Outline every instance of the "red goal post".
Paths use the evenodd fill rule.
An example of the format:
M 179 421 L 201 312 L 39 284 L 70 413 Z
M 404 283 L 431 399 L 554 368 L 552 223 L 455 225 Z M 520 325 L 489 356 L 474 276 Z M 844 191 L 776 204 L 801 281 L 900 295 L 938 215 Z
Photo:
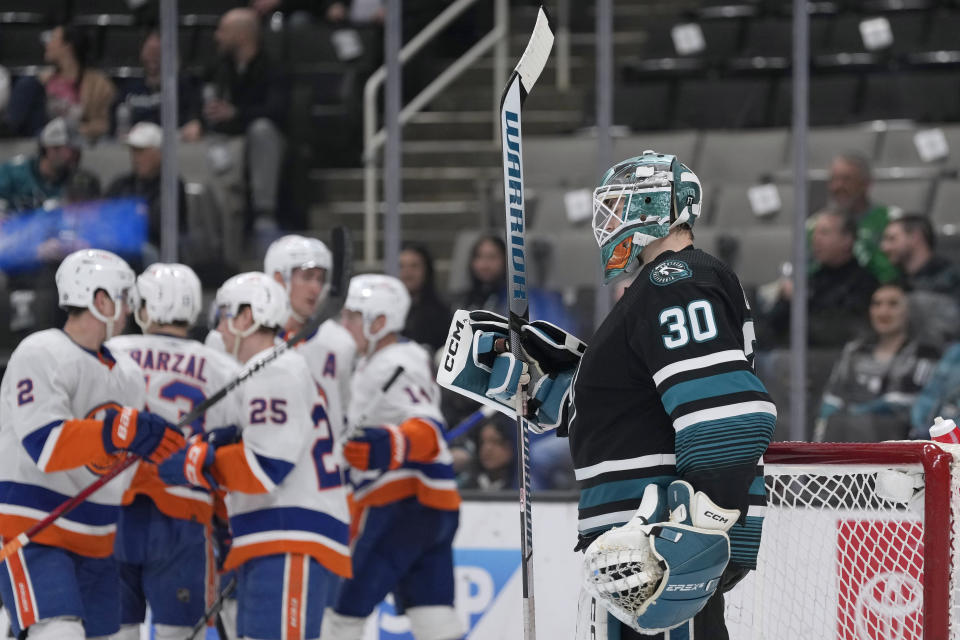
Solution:
M 727 595 L 727 618 L 731 640 L 786 638 L 793 640 L 935 640 L 960 639 L 960 625 L 955 577 L 960 568 L 960 541 L 954 539 L 960 519 L 960 447 L 918 441 L 876 443 L 773 443 L 764 456 L 765 478 L 769 497 L 757 570 Z

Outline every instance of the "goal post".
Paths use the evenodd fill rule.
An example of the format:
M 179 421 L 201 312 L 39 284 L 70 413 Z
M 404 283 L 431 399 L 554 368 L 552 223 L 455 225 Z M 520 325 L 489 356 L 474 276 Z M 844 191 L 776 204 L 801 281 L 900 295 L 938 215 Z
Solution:
M 960 567 L 960 543 L 954 533 L 960 522 L 960 447 L 920 441 L 875 443 L 772 443 L 763 459 L 768 500 L 757 569 L 726 595 L 726 617 L 732 640 L 787 638 L 791 640 L 960 640 L 960 625 L 955 577 Z

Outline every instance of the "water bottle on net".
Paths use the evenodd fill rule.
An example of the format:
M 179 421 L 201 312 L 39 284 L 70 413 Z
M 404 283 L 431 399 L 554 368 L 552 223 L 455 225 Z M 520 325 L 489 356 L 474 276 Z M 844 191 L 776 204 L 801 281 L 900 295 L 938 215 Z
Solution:
M 944 420 L 941 416 L 934 419 L 934 425 L 929 428 L 931 440 L 947 444 L 960 444 L 960 427 L 951 419 Z

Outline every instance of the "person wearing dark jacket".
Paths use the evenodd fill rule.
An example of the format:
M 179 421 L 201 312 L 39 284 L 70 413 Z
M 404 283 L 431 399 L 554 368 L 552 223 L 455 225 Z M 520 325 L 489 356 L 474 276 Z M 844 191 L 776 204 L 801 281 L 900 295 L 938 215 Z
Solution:
M 865 329 L 870 298 L 877 285 L 877 280 L 868 270 L 860 265 L 853 254 L 853 248 L 856 237 L 856 225 L 850 218 L 831 210 L 824 210 L 815 215 L 811 246 L 814 260 L 817 265 L 808 277 L 808 344 L 812 347 L 841 347 Z M 764 334 L 761 343 L 771 346 L 787 346 L 789 338 L 790 306 L 793 292 L 792 281 L 785 279 L 781 284 L 778 296 L 771 308 L 759 314 L 758 326 Z
M 162 131 L 158 125 L 148 122 L 141 122 L 133 127 L 125 140 L 130 149 L 132 171 L 116 178 L 108 188 L 106 194 L 107 198 L 132 197 L 141 197 L 146 201 L 148 208 L 148 241 L 156 247 L 160 248 L 161 226 L 161 205 L 160 200 Z M 186 228 L 186 214 L 184 186 L 182 180 L 178 179 L 178 188 L 179 230 L 182 234 Z
M 285 145 L 283 131 L 287 106 L 286 80 L 282 71 L 262 48 L 258 16 L 252 9 L 239 8 L 228 11 L 222 18 L 214 35 L 221 57 L 215 66 L 209 70 L 203 90 L 203 118 L 205 130 L 226 135 L 246 135 L 246 172 L 249 178 L 253 228 L 267 236 L 277 228 L 276 215 L 278 186 Z M 187 125 L 194 129 L 195 122 Z
M 448 306 L 440 297 L 436 289 L 435 282 L 433 259 L 426 247 L 418 244 L 407 244 L 399 255 L 399 277 L 411 295 L 411 306 L 403 332 L 404 336 L 419 343 L 426 345 L 434 352 L 443 346 L 452 315 Z

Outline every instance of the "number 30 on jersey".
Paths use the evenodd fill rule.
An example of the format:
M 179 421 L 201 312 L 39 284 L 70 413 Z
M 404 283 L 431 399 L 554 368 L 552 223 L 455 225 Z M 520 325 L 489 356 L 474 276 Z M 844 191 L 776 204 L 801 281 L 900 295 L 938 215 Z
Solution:
M 709 341 L 717 336 L 717 327 L 712 306 L 708 300 L 696 300 L 689 303 L 686 308 L 675 306 L 662 310 L 659 315 L 660 326 L 666 328 L 667 333 L 662 336 L 664 346 L 668 349 L 674 349 L 682 347 L 689 343 L 691 338 L 698 343 Z

